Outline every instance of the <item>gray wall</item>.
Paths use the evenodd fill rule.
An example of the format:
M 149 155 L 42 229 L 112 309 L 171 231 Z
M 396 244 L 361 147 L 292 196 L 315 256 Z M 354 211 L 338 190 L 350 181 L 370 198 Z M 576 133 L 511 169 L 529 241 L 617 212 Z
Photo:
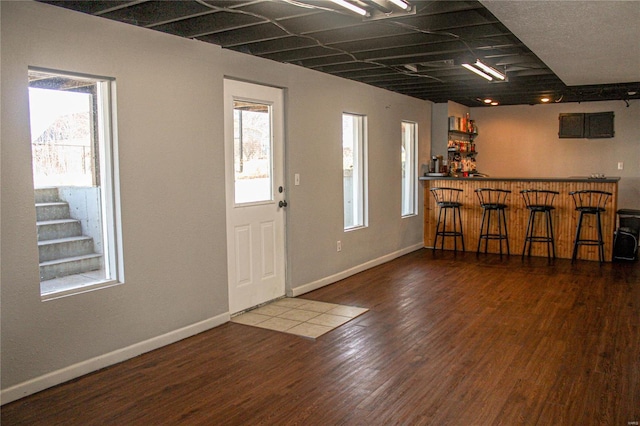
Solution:
M 457 117 L 464 117 L 468 113 L 470 113 L 470 108 L 452 101 L 448 101 L 447 103 L 440 103 L 432 105 L 432 118 L 431 141 L 431 155 L 442 155 L 446 161 L 447 157 L 447 152 L 449 135 L 448 130 L 448 117 L 452 116 Z
M 301 293 L 400 252 L 414 249 L 422 245 L 422 207 L 417 217 L 401 219 L 400 120 L 419 122 L 421 163 L 429 156 L 431 103 L 425 102 L 289 65 L 259 59 L 207 45 L 34 2 L 1 2 L 1 86 L 2 90 L 1 167 L 1 276 L 2 376 L 3 402 L 228 321 L 223 140 L 223 76 L 227 76 L 282 87 L 286 89 L 286 177 L 292 183 L 294 172 L 301 175 L 301 186 L 288 186 L 287 241 L 287 290 L 291 294 Z M 117 88 L 117 123 L 125 284 L 45 302 L 40 298 L 28 115 L 27 72 L 28 65 L 116 78 Z M 341 114 L 345 111 L 369 116 L 369 228 L 347 233 L 343 231 L 342 194 Z M 335 252 L 338 238 L 344 243 L 342 253 Z
M 612 101 L 524 106 L 506 106 L 471 108 L 471 117 L 476 120 L 479 130 L 476 140 L 478 153 L 477 158 L 478 170 L 495 177 L 553 177 L 586 176 L 595 173 L 603 173 L 608 176 L 620 176 L 618 208 L 640 208 L 640 100 L 631 100 L 628 108 L 623 101 Z M 613 111 L 615 115 L 615 137 L 603 139 L 559 139 L 558 134 L 558 117 L 560 113 L 583 112 L 598 112 Z M 618 162 L 624 162 L 624 170 L 617 170 Z

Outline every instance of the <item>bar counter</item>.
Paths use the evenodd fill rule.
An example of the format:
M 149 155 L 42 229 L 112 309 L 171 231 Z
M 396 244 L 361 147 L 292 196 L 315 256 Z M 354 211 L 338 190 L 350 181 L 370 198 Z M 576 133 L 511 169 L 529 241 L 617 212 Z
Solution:
M 468 177 L 463 178 L 436 176 L 419 177 L 424 187 L 424 247 L 432 247 L 437 219 L 438 209 L 430 191 L 431 187 L 447 187 L 463 189 L 460 199 L 462 203 L 461 213 L 466 251 L 476 251 L 478 243 L 482 212 L 475 190 L 479 188 L 492 188 L 510 190 L 506 211 L 511 255 L 521 255 L 524 243 L 529 214 L 520 191 L 526 189 L 552 190 L 560 193 L 555 198 L 552 216 L 555 239 L 556 258 L 571 259 L 578 217 L 572 197 L 568 192 L 582 190 L 600 190 L 612 193 L 602 217 L 602 231 L 605 244 L 605 261 L 611 261 L 612 257 L 613 236 L 615 232 L 619 177 L 594 178 L 580 177 L 556 178 L 514 178 Z M 580 246 L 577 259 L 598 261 L 598 246 Z M 587 217 L 583 222 L 582 237 L 596 239 L 597 235 L 595 217 Z M 532 256 L 547 256 L 547 246 L 543 243 L 534 243 L 531 252 Z M 489 241 L 488 253 L 499 253 L 498 241 Z M 447 237 L 445 241 L 445 249 L 453 250 L 453 237 Z M 544 224 L 536 222 L 536 233 L 544 229 Z

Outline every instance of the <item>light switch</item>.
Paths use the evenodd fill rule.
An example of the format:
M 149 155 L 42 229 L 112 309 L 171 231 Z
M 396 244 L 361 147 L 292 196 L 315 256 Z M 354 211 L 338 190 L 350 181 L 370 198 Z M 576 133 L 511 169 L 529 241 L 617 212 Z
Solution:
M 623 162 L 618 162 L 618 170 L 623 170 L 624 165 Z
M 294 185 L 296 186 L 300 185 L 300 175 L 296 173 L 295 175 L 294 173 Z

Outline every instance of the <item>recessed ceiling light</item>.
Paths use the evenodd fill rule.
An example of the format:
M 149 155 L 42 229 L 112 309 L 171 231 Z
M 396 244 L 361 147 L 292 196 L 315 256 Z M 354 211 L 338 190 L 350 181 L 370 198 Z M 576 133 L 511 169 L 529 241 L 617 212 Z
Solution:
M 496 105 L 500 104 L 496 101 L 492 101 L 490 104 L 490 105 L 494 106 L 498 106 Z
M 541 102 L 546 103 L 550 101 L 550 98 L 546 97 L 544 97 L 540 99 Z
M 485 100 L 484 98 L 484 103 L 486 104 L 490 104 L 492 101 L 493 103 L 492 99 L 486 98 Z
M 637 92 L 635 91 L 629 91 L 628 94 L 629 96 L 633 96 L 637 94 Z

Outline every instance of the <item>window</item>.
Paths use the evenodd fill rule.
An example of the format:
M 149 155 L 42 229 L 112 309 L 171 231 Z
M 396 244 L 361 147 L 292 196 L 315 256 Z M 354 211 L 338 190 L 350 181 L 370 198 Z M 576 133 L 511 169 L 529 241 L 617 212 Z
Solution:
M 417 123 L 411 122 L 403 121 L 401 125 L 402 141 L 401 163 L 402 167 L 402 215 L 403 217 L 417 214 L 417 186 L 416 182 L 417 178 L 417 167 L 416 156 L 417 148 Z
M 343 118 L 343 180 L 344 202 L 344 229 L 346 230 L 366 226 L 366 160 L 365 156 L 366 146 L 366 117 L 364 116 L 344 113 Z
M 115 173 L 112 137 L 111 96 L 114 84 L 113 79 L 92 77 L 38 69 L 28 69 L 32 164 L 35 198 L 42 299 L 52 298 L 113 284 L 122 278 L 122 263 L 117 251 Z
M 273 200 L 272 165 L 271 156 L 272 148 L 271 119 L 271 106 L 253 102 L 234 100 L 234 162 L 235 204 L 258 203 Z

